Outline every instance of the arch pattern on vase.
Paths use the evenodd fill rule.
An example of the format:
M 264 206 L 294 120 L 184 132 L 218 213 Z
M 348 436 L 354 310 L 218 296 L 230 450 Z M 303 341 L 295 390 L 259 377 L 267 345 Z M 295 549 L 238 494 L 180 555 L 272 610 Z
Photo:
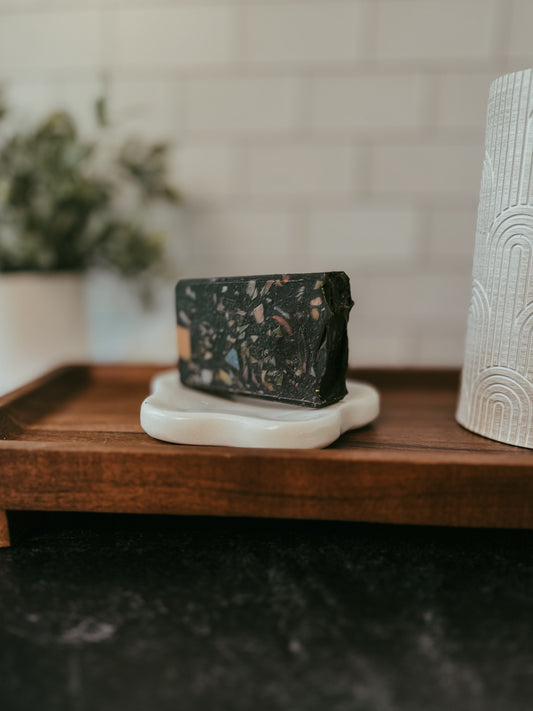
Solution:
M 515 321 L 515 329 L 517 341 L 515 348 L 516 363 L 515 368 L 520 364 L 522 373 L 530 382 L 533 382 L 533 303 L 530 303 L 523 311 L 519 313 Z
M 491 307 L 491 317 L 487 325 L 490 329 L 486 339 L 483 360 L 485 367 L 500 365 L 513 368 L 518 366 L 515 355 L 517 316 L 532 303 L 533 277 L 533 209 L 521 207 L 505 211 L 490 231 L 487 240 L 487 257 L 484 284 Z
M 480 374 L 474 383 L 472 395 L 472 409 L 470 415 L 470 427 L 474 432 L 478 432 L 494 439 L 519 446 L 527 447 L 533 445 L 533 387 L 528 380 L 513 370 L 499 367 L 488 369 Z

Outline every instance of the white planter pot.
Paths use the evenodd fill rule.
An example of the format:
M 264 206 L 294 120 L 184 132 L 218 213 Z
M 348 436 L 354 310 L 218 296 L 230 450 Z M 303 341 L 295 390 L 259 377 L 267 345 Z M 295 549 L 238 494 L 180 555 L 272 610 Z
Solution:
M 87 359 L 89 352 L 87 321 L 85 307 L 85 279 L 82 274 L 66 273 L 0 273 L 0 395 L 56 366 L 69 362 L 79 362 Z

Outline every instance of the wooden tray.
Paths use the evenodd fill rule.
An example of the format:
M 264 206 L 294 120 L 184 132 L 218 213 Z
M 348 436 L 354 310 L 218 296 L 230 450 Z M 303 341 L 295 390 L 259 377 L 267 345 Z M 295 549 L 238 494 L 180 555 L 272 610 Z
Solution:
M 62 368 L 0 399 L 0 533 L 6 546 L 9 540 L 5 510 L 35 510 L 127 512 L 352 520 L 356 521 L 464 526 L 533 527 L 533 452 L 493 442 L 462 429 L 453 419 L 459 385 L 457 371 L 353 371 L 350 376 L 370 381 L 382 391 L 382 414 L 373 425 L 349 433 L 325 450 L 271 450 L 183 446 L 154 441 L 140 429 L 139 406 L 149 391 L 149 379 L 163 368 L 148 366 L 74 366 Z

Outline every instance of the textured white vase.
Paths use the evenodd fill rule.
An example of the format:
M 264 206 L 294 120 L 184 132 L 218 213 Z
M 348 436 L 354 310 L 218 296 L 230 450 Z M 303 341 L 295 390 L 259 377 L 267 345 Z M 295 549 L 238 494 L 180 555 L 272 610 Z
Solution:
M 533 85 L 533 70 L 529 69 L 500 77 L 491 85 L 487 115 L 485 148 L 474 254 L 472 297 L 468 321 L 463 372 L 457 415 L 458 422 L 471 431 L 508 444 L 533 448 Z
M 0 394 L 12 389 L 60 364 L 86 360 L 89 352 L 87 320 L 85 310 L 85 280 L 82 274 L 29 273 L 0 273 Z

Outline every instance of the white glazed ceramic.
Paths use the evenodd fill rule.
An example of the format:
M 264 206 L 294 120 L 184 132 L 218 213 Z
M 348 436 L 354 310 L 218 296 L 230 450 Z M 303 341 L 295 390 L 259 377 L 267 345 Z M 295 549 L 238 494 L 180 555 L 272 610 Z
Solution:
M 491 86 L 487 114 L 485 150 L 474 253 L 472 298 L 469 313 L 462 382 L 457 415 L 459 423 L 474 432 L 499 441 L 518 446 L 533 448 L 533 94 L 532 69 L 499 77 Z
M 84 278 L 82 274 L 64 273 L 42 273 L 22 272 L 0 274 L 0 393 L 10 390 L 60 364 L 87 360 L 89 349 L 85 304 Z
M 225 398 L 188 388 L 181 384 L 177 369 L 159 374 L 152 382 L 152 393 L 143 403 L 141 409 L 141 425 L 148 434 L 155 438 L 174 443 L 204 445 L 270 448 L 320 448 L 331 444 L 345 431 L 368 424 L 379 415 L 379 393 L 370 385 L 353 381 L 347 381 L 348 395 L 339 403 L 320 409 L 313 409 L 242 397 Z

